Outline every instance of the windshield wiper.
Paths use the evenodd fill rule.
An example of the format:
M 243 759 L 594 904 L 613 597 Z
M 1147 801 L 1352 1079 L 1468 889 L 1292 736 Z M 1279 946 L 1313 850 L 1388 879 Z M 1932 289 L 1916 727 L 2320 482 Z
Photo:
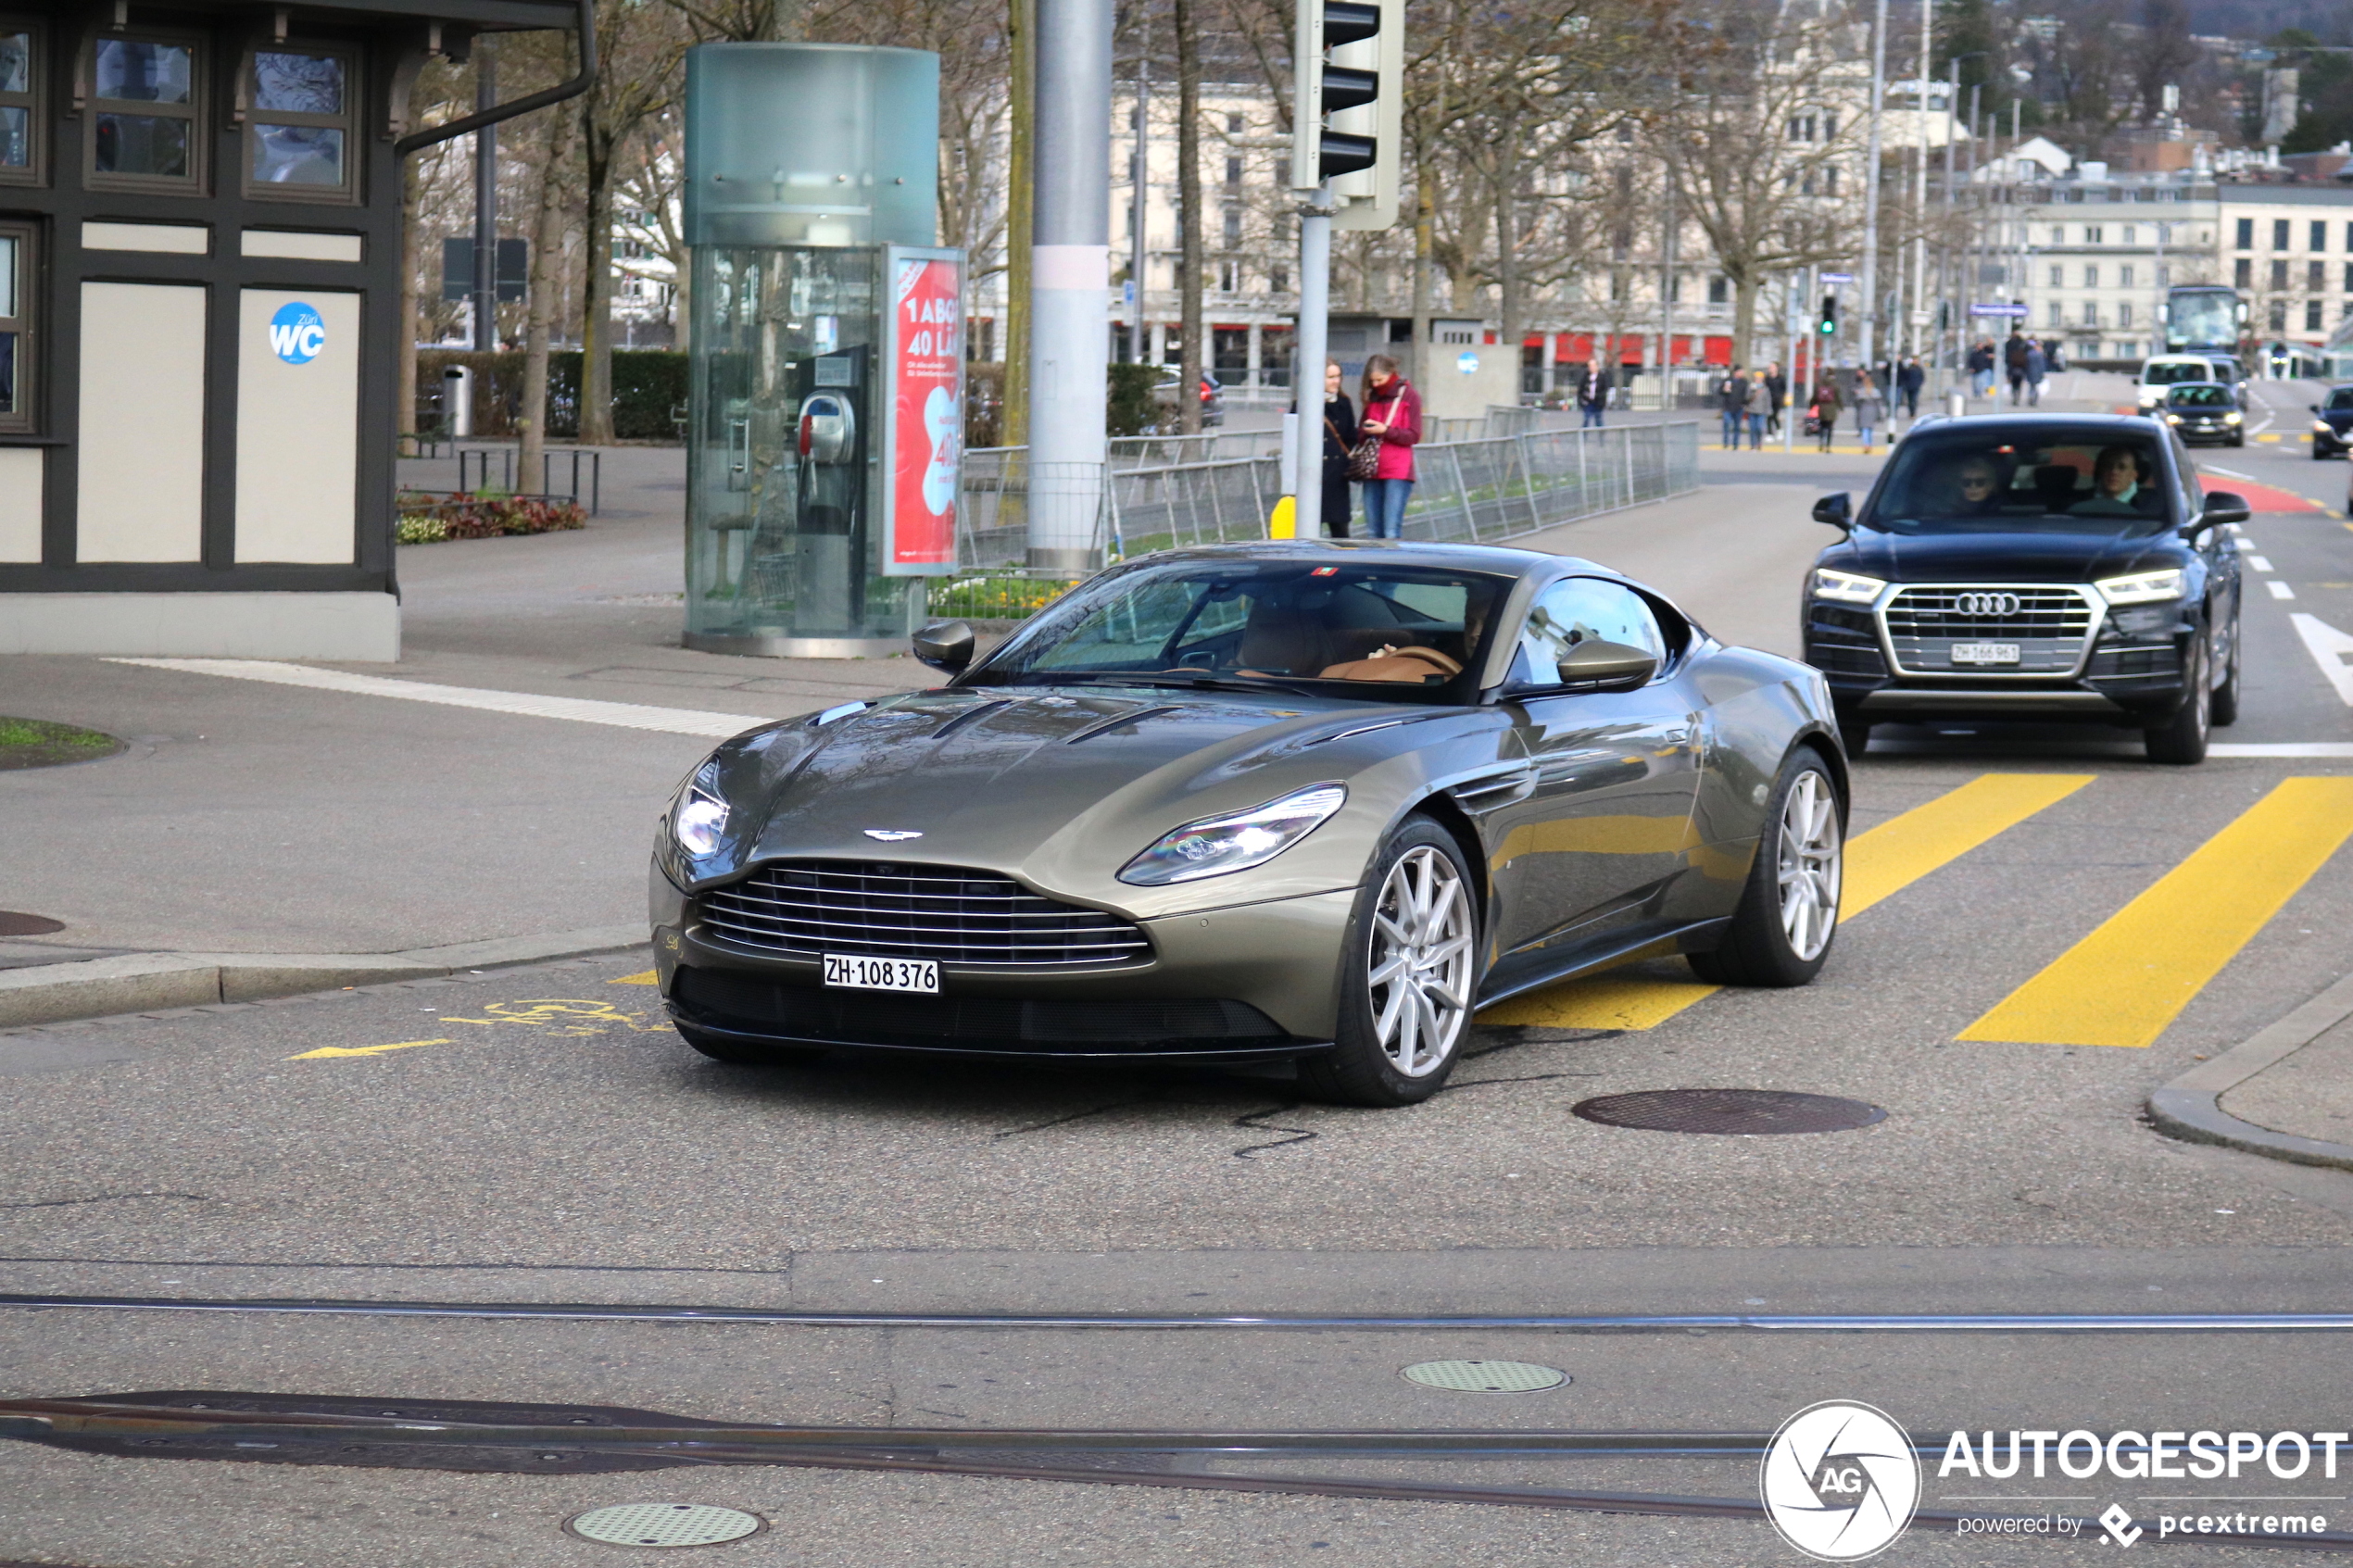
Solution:
M 1317 695 L 1306 689 L 1271 677 L 1244 678 L 1204 674 L 1194 676 L 1179 675 L 1163 671 L 1126 673 L 1104 671 L 1061 673 L 1031 671 L 1026 674 L 1054 684 L 1103 684 L 1149 686 L 1180 690 L 1217 690 L 1245 692 L 1281 691 L 1300 696 Z

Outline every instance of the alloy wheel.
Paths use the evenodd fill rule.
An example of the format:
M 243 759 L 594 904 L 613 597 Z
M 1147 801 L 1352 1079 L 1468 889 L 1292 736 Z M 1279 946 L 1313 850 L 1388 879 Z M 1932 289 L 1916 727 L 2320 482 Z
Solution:
M 1454 863 L 1437 848 L 1417 845 L 1398 859 L 1388 873 L 1374 909 L 1374 931 L 1368 956 L 1368 987 L 1378 1047 L 1397 1072 L 1409 1078 L 1425 1077 L 1447 1063 L 1469 1017 L 1473 919 L 1467 890 Z
M 1779 832 L 1778 875 L 1782 930 L 1793 955 L 1802 961 L 1810 961 L 1824 950 L 1835 927 L 1841 889 L 1843 846 L 1835 797 L 1823 774 L 1809 769 L 1797 776 L 1785 799 Z

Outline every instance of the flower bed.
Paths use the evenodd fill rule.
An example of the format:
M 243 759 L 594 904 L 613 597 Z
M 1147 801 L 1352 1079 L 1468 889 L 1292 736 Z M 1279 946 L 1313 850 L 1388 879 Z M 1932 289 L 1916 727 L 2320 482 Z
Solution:
M 508 535 L 532 534 L 584 528 L 586 515 L 582 506 L 569 499 L 489 493 L 445 495 L 420 492 L 402 492 L 397 497 L 396 542 L 405 545 Z

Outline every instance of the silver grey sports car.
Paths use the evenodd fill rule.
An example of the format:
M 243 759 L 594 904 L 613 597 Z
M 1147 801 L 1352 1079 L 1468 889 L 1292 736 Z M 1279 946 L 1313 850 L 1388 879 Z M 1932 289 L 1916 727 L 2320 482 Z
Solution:
M 1235 545 L 1160 554 L 1106 571 L 1044 610 L 982 659 L 962 622 L 927 625 L 913 645 L 946 684 L 754 729 L 724 744 L 682 784 L 660 828 L 649 887 L 661 994 L 683 1037 L 710 1057 L 753 1064 L 837 1047 L 1005 1057 L 1238 1061 L 1291 1057 L 1309 1092 L 1361 1105 L 1412 1104 L 1445 1081 L 1476 1008 L 1583 972 L 1679 951 L 1706 979 L 1759 985 L 1804 985 L 1823 964 L 1837 921 L 1847 771 L 1822 675 L 1789 659 L 1718 644 L 1661 595 L 1585 560 L 1503 548 L 1363 542 Z

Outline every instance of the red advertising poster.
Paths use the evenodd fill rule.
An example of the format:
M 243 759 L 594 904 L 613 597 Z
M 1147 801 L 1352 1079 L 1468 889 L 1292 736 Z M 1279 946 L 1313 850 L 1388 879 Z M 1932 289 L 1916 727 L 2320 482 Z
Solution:
M 886 571 L 896 576 L 950 572 L 956 562 L 955 527 L 960 479 L 963 334 L 961 254 L 917 253 L 893 248 L 887 260 L 892 307 L 888 374 L 890 407 L 890 529 Z

